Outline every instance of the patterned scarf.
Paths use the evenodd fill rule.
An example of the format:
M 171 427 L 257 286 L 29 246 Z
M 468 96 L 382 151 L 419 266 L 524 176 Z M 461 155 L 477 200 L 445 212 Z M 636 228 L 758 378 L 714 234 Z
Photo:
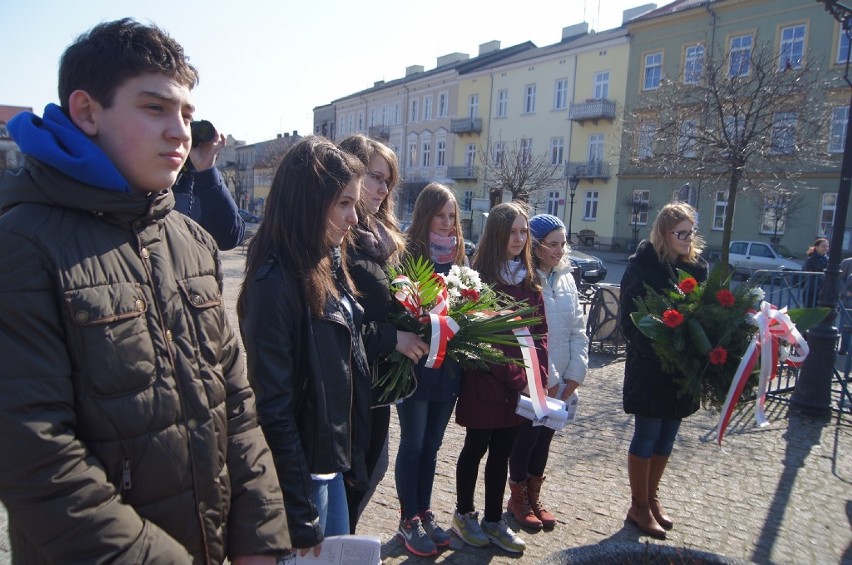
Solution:
M 435 264 L 445 264 L 454 262 L 457 252 L 458 238 L 454 235 L 444 237 L 430 231 L 429 237 L 430 239 L 429 245 L 430 257 Z
M 521 284 L 527 278 L 527 270 L 521 261 L 517 260 L 510 261 L 507 261 L 503 266 L 500 273 L 500 278 L 508 284 L 517 285 Z

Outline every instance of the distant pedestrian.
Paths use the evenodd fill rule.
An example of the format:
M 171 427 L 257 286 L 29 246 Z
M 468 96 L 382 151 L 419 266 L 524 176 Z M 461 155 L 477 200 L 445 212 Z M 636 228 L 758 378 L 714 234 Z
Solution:
M 521 391 L 528 386 L 526 370 L 523 366 L 489 364 L 487 369 L 464 370 L 455 421 L 466 428 L 464 444 L 456 466 L 456 508 L 452 528 L 466 544 L 482 547 L 491 542 L 509 552 L 521 553 L 527 546 L 502 517 L 503 503 L 510 455 L 523 418 L 515 413 Z M 482 282 L 493 285 L 494 289 L 535 308 L 541 322 L 529 328 L 532 335 L 545 336 L 536 342 L 537 362 L 529 369 L 544 387 L 547 381 L 546 325 L 541 288 L 532 263 L 527 211 L 518 203 L 503 203 L 491 209 L 473 259 L 473 268 L 479 272 Z M 479 524 L 474 499 L 480 462 L 486 451 L 484 518 Z M 503 346 L 503 352 L 508 357 L 518 359 L 523 355 L 519 346 Z
M 654 354 L 650 340 L 637 329 L 629 315 L 637 310 L 635 299 L 646 295 L 647 286 L 658 292 L 677 289 L 679 268 L 686 271 L 700 283 L 708 277 L 708 264 L 700 255 L 705 243 L 696 230 L 697 213 L 691 206 L 679 202 L 665 205 L 660 211 L 651 228 L 650 239 L 641 241 L 635 254 L 631 255 L 621 282 L 620 295 L 620 322 L 627 341 L 623 397 L 624 412 L 634 415 L 634 430 L 628 453 L 628 471 L 632 500 L 626 519 L 654 538 L 665 539 L 667 530 L 674 526 L 657 497 L 657 491 L 672 450 L 682 419 L 696 412 L 700 403 L 690 395 L 681 395 L 678 381 L 683 375 L 664 371 L 658 357 Z
M 530 219 L 530 234 L 532 242 L 533 259 L 542 288 L 548 330 L 547 347 L 549 372 L 547 381 L 548 395 L 567 402 L 584 381 L 588 367 L 588 337 L 585 330 L 585 317 L 579 303 L 579 296 L 572 269 L 566 255 L 567 246 L 565 226 L 559 218 L 542 213 Z M 557 521 L 541 501 L 540 494 L 545 477 L 544 473 L 555 431 L 547 426 L 534 426 L 532 420 L 523 420 L 509 462 L 509 484 L 511 493 L 508 508 L 518 523 L 525 527 L 536 529 L 554 527 Z
M 830 245 L 828 239 L 824 238 L 817 238 L 807 251 L 807 257 L 802 266 L 802 271 L 824 273 L 827 267 L 828 261 L 828 253 L 830 249 Z M 816 306 L 822 284 L 822 277 L 817 278 L 810 278 L 806 280 L 806 286 L 803 292 L 803 307 L 812 307 Z

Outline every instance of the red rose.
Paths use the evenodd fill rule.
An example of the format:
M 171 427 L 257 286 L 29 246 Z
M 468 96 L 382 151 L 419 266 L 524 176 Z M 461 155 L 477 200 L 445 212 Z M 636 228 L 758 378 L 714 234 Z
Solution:
M 682 324 L 684 320 L 683 315 L 675 309 L 670 309 L 663 312 L 662 316 L 662 320 L 665 325 L 671 328 L 675 328 Z
M 721 289 L 716 293 L 716 297 L 720 305 L 724 307 L 729 307 L 733 306 L 735 302 L 735 298 L 732 292 L 726 289 Z
M 726 362 L 727 358 L 727 350 L 720 346 L 718 346 L 713 349 L 708 354 L 710 363 L 716 365 L 722 365 Z
M 683 280 L 679 283 L 678 287 L 683 293 L 688 294 L 694 291 L 698 284 L 695 278 L 689 277 Z
M 479 297 L 479 292 L 474 289 L 462 289 L 460 292 L 461 296 L 471 301 L 476 301 Z

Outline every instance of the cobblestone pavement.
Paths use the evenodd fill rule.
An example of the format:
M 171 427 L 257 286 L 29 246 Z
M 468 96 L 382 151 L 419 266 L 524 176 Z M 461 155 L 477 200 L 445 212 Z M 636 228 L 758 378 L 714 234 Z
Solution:
M 632 431 L 632 419 L 620 410 L 624 358 L 593 353 L 589 373 L 582 389 L 577 422 L 555 435 L 541 498 L 560 521 L 552 532 L 522 533 L 528 548 L 522 556 L 511 555 L 493 546 L 480 549 L 465 546 L 453 535 L 451 546 L 432 559 L 412 557 L 394 537 L 399 518 L 392 467 L 399 435 L 394 410 L 389 447 L 391 467 L 363 514 L 358 533 L 379 535 L 382 541 L 382 557 L 385 565 L 431 561 L 450 564 L 555 563 L 584 563 L 628 563 L 623 557 L 615 558 L 607 550 L 635 546 L 639 552 L 645 544 L 675 551 L 680 548 L 717 554 L 736 562 L 810 564 L 852 563 L 852 419 L 822 423 L 791 411 L 784 402 L 767 402 L 768 427 L 757 428 L 750 405 L 732 419 L 721 450 L 714 441 L 715 415 L 702 411 L 684 421 L 661 487 L 661 497 L 676 525 L 665 541 L 652 540 L 624 521 L 630 497 L 626 469 L 626 454 Z M 432 505 L 439 523 L 449 527 L 455 502 L 455 462 L 464 439 L 463 428 L 450 421 L 439 456 Z M 234 307 L 242 278 L 244 253 L 238 249 L 223 254 L 226 279 L 225 297 L 232 321 L 236 322 Z M 0 563 L 8 563 L 8 539 L 0 538 Z M 481 470 L 476 502 L 482 506 Z M 690 559 L 675 557 L 672 563 L 691 563 Z M 5 511 L 0 516 L 0 526 L 5 533 Z

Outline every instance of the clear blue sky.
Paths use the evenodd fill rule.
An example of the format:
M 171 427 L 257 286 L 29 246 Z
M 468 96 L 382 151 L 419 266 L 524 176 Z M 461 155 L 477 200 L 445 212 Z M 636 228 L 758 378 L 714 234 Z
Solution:
M 156 24 L 178 40 L 200 72 L 201 81 L 194 94 L 198 117 L 211 120 L 220 131 L 251 143 L 267 139 L 283 132 L 311 133 L 314 107 L 371 86 L 375 81 L 401 78 L 408 65 L 422 65 L 428 70 L 434 68 L 438 56 L 459 51 L 475 56 L 481 43 L 499 39 L 503 48 L 530 40 L 540 47 L 560 41 L 562 28 L 587 20 L 592 29 L 603 30 L 620 26 L 623 10 L 648 3 L 641 0 L 526 0 L 518 4 L 484 1 L 432 0 L 426 3 L 395 0 L 258 1 L 124 0 L 0 0 L 0 49 L 4 77 L 0 87 L 0 104 L 32 107 L 39 116 L 47 103 L 57 102 L 56 77 L 59 55 L 78 35 L 100 22 L 127 16 Z

